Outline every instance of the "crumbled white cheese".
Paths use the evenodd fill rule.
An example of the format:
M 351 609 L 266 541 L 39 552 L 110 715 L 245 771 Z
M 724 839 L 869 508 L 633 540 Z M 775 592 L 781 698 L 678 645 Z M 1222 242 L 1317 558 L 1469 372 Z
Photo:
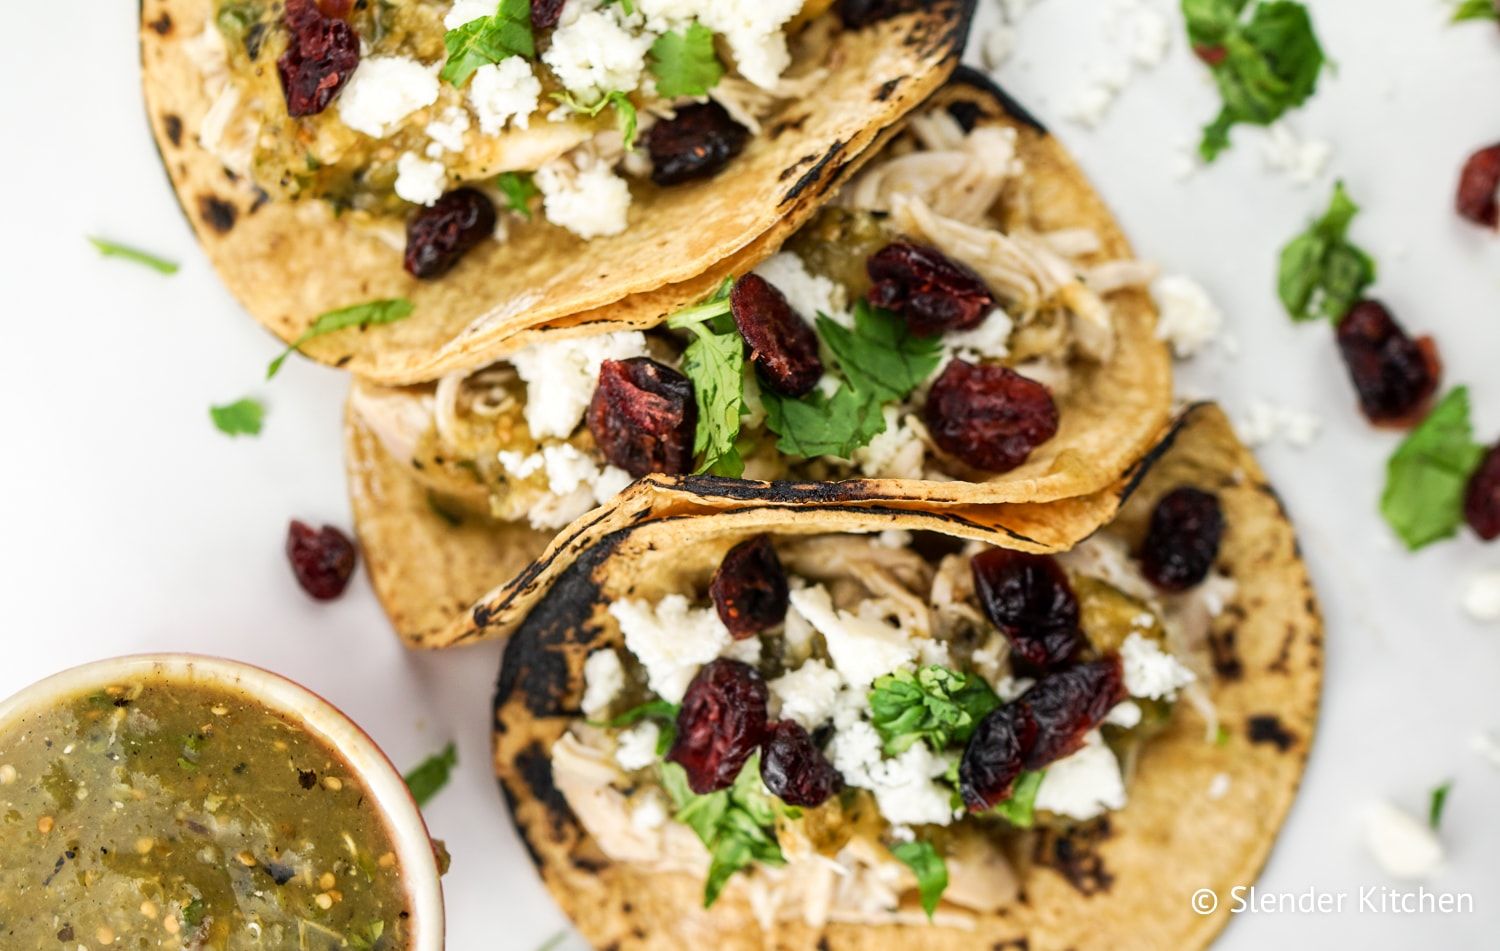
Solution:
M 794 311 L 809 322 L 814 321 L 818 314 L 824 314 L 842 323 L 852 324 L 852 318 L 847 312 L 847 296 L 845 288 L 822 275 L 812 274 L 798 255 L 789 251 L 782 251 L 763 261 L 754 269 L 755 273 L 777 288 L 786 298 Z
M 1091 819 L 1107 811 L 1122 808 L 1126 802 L 1126 792 L 1118 760 L 1096 729 L 1087 735 L 1084 746 L 1076 752 L 1053 763 L 1047 767 L 1037 791 L 1035 808 L 1080 820 Z
M 534 181 L 544 198 L 544 212 L 547 220 L 584 238 L 617 234 L 625 231 L 631 198 L 628 183 L 604 163 L 595 163 L 582 170 L 574 170 L 565 158 L 544 164 L 535 174 Z
M 509 121 L 518 128 L 528 128 L 530 116 L 538 107 L 543 88 L 527 60 L 519 56 L 511 56 L 496 64 L 485 65 L 475 71 L 467 92 L 469 101 L 479 119 L 481 131 L 487 135 L 498 135 Z
M 401 199 L 415 204 L 431 206 L 444 194 L 447 182 L 446 167 L 440 162 L 427 160 L 412 152 L 406 152 L 399 157 L 397 163 L 398 175 L 394 185 L 395 192 Z
M 594 717 L 606 710 L 624 688 L 625 682 L 624 668 L 617 651 L 606 648 L 591 652 L 584 661 L 585 692 L 581 702 L 581 709 L 586 716 Z
M 1434 831 L 1425 823 L 1386 801 L 1376 801 L 1368 806 L 1364 817 L 1366 845 L 1384 871 L 1391 876 L 1404 879 L 1423 878 L 1435 872 L 1441 864 L 1444 856 L 1442 845 Z
M 1171 26 L 1161 13 L 1139 0 L 1117 0 L 1102 24 L 1102 32 L 1110 46 L 1107 56 L 1095 61 L 1089 81 L 1076 91 L 1065 111 L 1067 118 L 1089 127 L 1097 126 L 1104 118 L 1120 94 L 1137 73 L 1152 70 L 1163 62 L 1170 45 Z
M 812 639 L 816 631 L 808 621 L 796 610 L 795 606 L 789 606 L 785 619 L 782 639 L 784 656 L 789 663 L 794 665 L 807 659 L 811 651 Z
M 657 761 L 657 748 L 660 735 L 660 728 L 658 724 L 646 719 L 633 727 L 623 731 L 617 737 L 616 760 L 625 771 L 632 772 L 646 768 Z
M 1212 801 L 1221 800 L 1229 791 L 1231 787 L 1231 776 L 1227 773 L 1221 772 L 1214 775 L 1207 791 L 1208 798 Z
M 527 510 L 528 518 L 533 527 L 541 529 L 555 529 L 567 525 L 596 505 L 606 502 L 633 480 L 629 474 L 611 465 L 601 466 L 585 453 L 568 443 L 554 443 L 543 447 L 539 452 L 528 455 L 512 450 L 501 450 L 496 457 L 509 476 L 522 481 L 539 471 L 545 471 L 548 482 L 548 495 L 533 502 Z
M 645 667 L 650 688 L 663 699 L 673 703 L 680 703 L 687 687 L 701 666 L 720 656 L 734 641 L 713 607 L 693 608 L 686 597 L 674 594 L 664 597 L 654 605 L 642 600 L 624 599 L 610 604 L 609 611 L 619 623 L 627 648 Z
M 865 688 L 875 679 L 913 661 L 918 655 L 919 645 L 904 630 L 888 623 L 882 615 L 881 602 L 877 599 L 868 599 L 860 603 L 858 615 L 836 609 L 826 588 L 819 584 L 790 592 L 791 604 L 823 635 L 833 664 L 851 687 Z
M 1132 632 L 1127 636 L 1120 649 L 1125 685 L 1131 696 L 1152 699 L 1174 699 L 1179 689 L 1188 685 L 1196 679 L 1193 673 L 1170 653 L 1164 652 L 1157 641 Z
M 1064 108 L 1064 117 L 1091 129 L 1101 124 L 1114 102 L 1120 87 L 1095 80 L 1078 90 Z
M 829 760 L 849 785 L 867 789 L 874 793 L 882 816 L 892 824 L 950 824 L 954 817 L 950 788 L 934 781 L 948 771 L 952 759 L 945 754 L 934 754 L 925 743 L 918 742 L 894 759 L 883 759 L 881 738 L 870 723 L 860 720 L 835 733 L 828 747 Z
M 1136 13 L 1133 19 L 1134 33 L 1132 47 L 1132 55 L 1136 63 L 1149 69 L 1159 65 L 1165 60 L 1171 44 L 1171 27 L 1169 21 L 1158 10 L 1142 7 Z
M 1131 729 L 1141 723 L 1142 713 L 1140 706 L 1133 701 L 1125 700 L 1114 706 L 1106 715 L 1103 721 L 1104 724 L 1116 726 L 1125 729 Z
M 865 476 L 873 478 L 904 479 L 923 479 L 926 454 L 925 444 L 918 438 L 910 416 L 898 406 L 892 403 L 881 410 L 885 421 L 885 429 L 864 446 L 854 451 L 849 458 Z
M 1007 23 L 993 25 L 983 39 L 981 49 L 981 56 L 986 68 L 992 71 L 996 70 L 1007 61 L 1016 48 L 1017 34 L 1015 27 Z
M 626 331 L 568 340 L 550 341 L 535 344 L 512 355 L 508 361 L 527 385 L 527 396 L 524 413 L 531 436 L 537 439 L 550 437 L 565 438 L 571 435 L 580 423 L 596 389 L 601 365 L 605 360 L 623 360 L 646 355 L 645 336 L 638 331 Z
M 978 363 L 987 359 L 1002 360 L 1010 355 L 1008 344 L 1014 327 L 1013 319 L 1002 309 L 996 307 L 980 324 L 967 330 L 951 331 L 943 334 L 941 341 L 947 354 L 958 357 L 972 363 Z
M 414 59 L 398 56 L 371 56 L 361 61 L 337 100 L 340 119 L 351 129 L 376 138 L 382 138 L 394 131 L 398 124 L 410 114 L 435 102 L 439 93 L 439 81 L 434 71 Z
M 1004 702 L 1009 702 L 1020 697 L 1035 684 L 1035 679 L 1005 675 L 995 680 L 992 685 L 998 697 Z
M 638 88 L 647 60 L 647 54 L 656 37 L 649 33 L 635 34 L 623 24 L 617 11 L 612 8 L 583 12 L 573 22 L 559 25 L 552 33 L 549 47 L 542 55 L 542 59 L 566 89 L 578 96 L 588 105 L 609 92 L 629 92 Z
M 1193 356 L 1218 334 L 1223 324 L 1223 315 L 1202 286 L 1184 275 L 1168 275 L 1157 280 L 1151 288 L 1161 310 L 1156 333 L 1158 338 L 1169 342 L 1176 356 L 1180 359 Z
M 1474 619 L 1484 622 L 1500 621 L 1500 570 L 1489 570 L 1473 577 L 1468 584 L 1463 600 L 1463 607 Z
M 474 20 L 494 15 L 498 9 L 498 0 L 454 0 L 450 10 L 444 15 L 444 25 L 447 30 L 454 30 Z
M 465 147 L 465 133 L 472 127 L 469 115 L 463 108 L 453 107 L 444 111 L 442 117 L 429 122 L 424 132 L 431 141 L 425 151 L 429 158 L 437 158 L 446 152 L 461 153 Z
M 644 15 L 647 29 L 659 32 L 683 30 L 695 19 L 723 39 L 741 76 L 761 88 L 771 89 L 776 86 L 781 74 L 791 63 L 782 27 L 804 8 L 804 0 L 637 0 L 637 6 Z
M 662 796 L 655 788 L 647 788 L 632 798 L 631 824 L 634 829 L 641 832 L 653 831 L 662 827 L 668 819 L 668 813 Z
M 1275 123 L 1269 127 L 1262 145 L 1262 152 L 1267 168 L 1284 173 L 1296 184 L 1305 185 L 1314 181 L 1322 174 L 1332 156 L 1332 147 L 1329 143 L 1318 140 L 1301 140 L 1285 121 Z
M 1321 419 L 1313 413 L 1260 400 L 1253 400 L 1248 405 L 1246 412 L 1237 422 L 1236 428 L 1243 440 L 1251 447 L 1260 447 L 1280 438 L 1295 448 L 1304 448 L 1312 443 L 1320 435 L 1322 424 Z
M 1480 730 L 1471 737 L 1470 745 L 1472 750 L 1496 768 L 1500 770 L 1500 734 L 1490 731 Z
M 843 682 L 842 676 L 820 660 L 812 659 L 768 683 L 770 694 L 780 702 L 780 718 L 792 719 L 810 731 L 817 729 L 832 717 Z

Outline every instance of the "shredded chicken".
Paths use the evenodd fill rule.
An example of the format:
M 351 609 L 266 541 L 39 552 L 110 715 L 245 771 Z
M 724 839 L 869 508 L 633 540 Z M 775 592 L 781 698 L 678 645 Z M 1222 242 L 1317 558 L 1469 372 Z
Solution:
M 921 200 L 939 215 L 974 226 L 987 221 L 991 209 L 996 205 L 1007 183 L 1024 170 L 1016 156 L 1015 130 L 981 126 L 967 134 L 947 111 L 934 111 L 912 118 L 909 126 L 924 148 L 883 160 L 864 171 L 840 196 L 841 203 L 861 210 L 893 212 L 898 198 Z
M 434 397 L 430 394 L 416 390 L 354 385 L 350 395 L 350 407 L 373 433 L 384 448 L 394 459 L 407 460 L 416 456 L 420 441 L 432 424 L 435 407 Z
M 812 94 L 827 79 L 828 71 L 822 67 L 805 75 L 794 78 L 783 76 L 773 88 L 766 89 L 737 76 L 724 76 L 708 93 L 709 98 L 721 105 L 732 119 L 756 135 L 762 133 L 762 120 L 776 111 L 780 104 L 788 100 L 802 99 Z

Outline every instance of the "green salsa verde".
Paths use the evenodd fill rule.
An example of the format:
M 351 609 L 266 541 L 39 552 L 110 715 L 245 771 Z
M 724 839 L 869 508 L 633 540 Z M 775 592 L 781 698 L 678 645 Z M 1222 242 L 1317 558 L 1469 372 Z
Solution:
M 392 838 L 361 783 L 337 753 L 320 739 L 238 691 L 161 675 L 148 676 L 84 694 L 0 728 L 0 945 L 9 951 L 100 949 L 256 949 L 397 951 L 409 947 L 410 908 Z

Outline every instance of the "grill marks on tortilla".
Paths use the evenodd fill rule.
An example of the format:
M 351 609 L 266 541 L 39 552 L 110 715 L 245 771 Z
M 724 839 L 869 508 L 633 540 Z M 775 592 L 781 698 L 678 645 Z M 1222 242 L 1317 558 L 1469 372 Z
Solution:
M 839 157 L 848 143 L 841 139 L 832 143 L 821 158 L 816 159 L 814 163 L 785 194 L 782 199 L 782 205 L 798 198 L 806 191 L 818 183 L 825 169 Z M 805 156 L 793 169 L 808 161 L 813 157 Z M 793 171 L 789 169 L 782 176 L 783 180 Z
M 1297 741 L 1297 737 L 1283 726 L 1277 715 L 1273 714 L 1252 715 L 1247 722 L 1247 733 L 1251 742 L 1257 744 L 1272 744 L 1281 752 L 1287 752 Z
M 229 233 L 236 223 L 238 212 L 235 205 L 212 194 L 200 195 L 198 202 L 198 209 L 203 222 L 220 235 Z
M 148 26 L 159 35 L 164 37 L 169 35 L 173 29 L 173 22 L 169 13 L 163 12 L 157 19 L 148 23 Z
M 178 115 L 168 113 L 162 117 L 163 130 L 168 139 L 174 147 L 180 147 L 183 133 L 183 121 Z
M 1034 856 L 1035 863 L 1055 870 L 1083 895 L 1091 896 L 1109 891 L 1115 877 L 1107 868 L 1099 850 L 1113 835 L 1108 815 L 1095 821 L 1072 827 L 1066 831 L 1048 831 L 1039 836 Z

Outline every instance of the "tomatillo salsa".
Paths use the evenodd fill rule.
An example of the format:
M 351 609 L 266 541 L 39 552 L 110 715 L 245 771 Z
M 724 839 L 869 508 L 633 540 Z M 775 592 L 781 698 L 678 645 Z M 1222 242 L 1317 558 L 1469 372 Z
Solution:
M 231 687 L 207 685 L 158 673 L 135 677 L 102 690 L 79 694 L 0 728 L 0 945 L 9 950 L 99 948 L 323 951 L 327 949 L 406 949 L 410 909 L 392 836 L 352 769 L 321 739 Z

